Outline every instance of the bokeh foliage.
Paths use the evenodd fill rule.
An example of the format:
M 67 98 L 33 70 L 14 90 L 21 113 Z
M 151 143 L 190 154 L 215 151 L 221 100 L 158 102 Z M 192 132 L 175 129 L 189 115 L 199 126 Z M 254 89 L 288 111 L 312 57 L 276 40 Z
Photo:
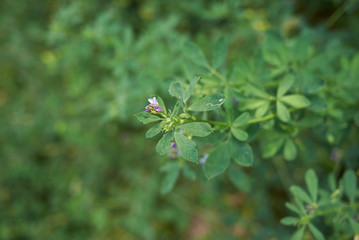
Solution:
M 314 168 L 320 181 L 326 178 L 334 169 L 336 181 L 340 179 L 346 169 L 358 170 L 358 127 L 359 123 L 358 102 L 359 57 L 358 4 L 354 1 L 278 1 L 250 0 L 204 1 L 125 0 L 87 1 L 83 0 L 63 1 L 58 0 L 28 1 L 2 0 L 0 6 L 0 239 L 245 239 L 288 239 L 293 230 L 280 224 L 280 219 L 290 214 L 284 204 L 291 199 L 290 184 L 304 185 L 307 169 Z M 175 102 L 167 91 L 173 81 L 189 82 L 193 77 L 193 66 L 186 56 L 185 42 L 194 42 L 209 60 L 213 58 L 216 41 L 224 36 L 228 41 L 227 68 L 224 72 L 231 72 L 232 80 L 253 78 L 261 85 L 275 88 L 280 83 L 267 80 L 282 71 L 290 56 L 298 60 L 298 68 L 309 76 L 320 75 L 325 79 L 312 79 L 309 86 L 295 86 L 310 96 L 312 115 L 301 123 L 303 128 L 317 120 L 315 116 L 326 112 L 328 116 L 320 126 L 299 134 L 298 158 L 289 163 L 284 161 L 278 141 L 283 136 L 272 136 L 270 124 L 264 125 L 260 137 L 269 144 L 253 146 L 255 158 L 254 166 L 245 170 L 246 176 L 234 185 L 233 177 L 238 175 L 239 168 L 233 166 L 228 174 L 207 181 L 200 168 L 189 164 L 189 170 L 183 170 L 174 189 L 166 195 L 159 193 L 165 170 L 160 167 L 172 160 L 165 156 L 157 156 L 155 152 L 156 140 L 143 138 L 147 130 L 134 118 L 134 114 L 144 110 L 148 96 L 159 95 L 172 107 Z M 207 88 L 196 87 L 194 93 L 200 97 L 224 90 L 208 79 Z M 323 95 L 330 96 L 331 101 L 323 103 Z M 215 134 L 209 142 L 220 141 Z M 289 149 L 286 158 L 294 158 Z M 268 70 L 268 62 L 272 63 L 274 69 Z M 239 105 L 245 102 L 238 95 Z M 198 179 L 193 180 L 193 171 Z

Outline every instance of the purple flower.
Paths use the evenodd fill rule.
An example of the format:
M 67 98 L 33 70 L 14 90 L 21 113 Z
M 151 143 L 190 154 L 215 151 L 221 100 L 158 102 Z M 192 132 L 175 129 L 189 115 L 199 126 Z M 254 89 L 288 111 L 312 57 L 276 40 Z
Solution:
M 178 157 L 179 155 L 180 157 L 180 152 L 178 148 L 177 147 L 176 143 L 173 140 L 171 143 L 171 148 L 168 152 L 168 157 L 174 159 Z
M 159 105 L 158 101 L 157 101 L 156 97 L 152 97 L 154 98 L 150 98 L 147 100 L 151 103 L 150 104 L 146 106 L 146 110 L 144 111 L 151 113 L 155 113 L 155 114 L 163 111 L 163 110 Z
M 209 155 L 207 154 L 209 153 L 205 153 L 199 160 L 199 163 L 203 165 L 206 161 Z
M 312 213 L 316 210 L 317 210 L 318 207 L 317 204 L 313 203 L 312 204 L 308 204 L 305 206 L 308 213 Z

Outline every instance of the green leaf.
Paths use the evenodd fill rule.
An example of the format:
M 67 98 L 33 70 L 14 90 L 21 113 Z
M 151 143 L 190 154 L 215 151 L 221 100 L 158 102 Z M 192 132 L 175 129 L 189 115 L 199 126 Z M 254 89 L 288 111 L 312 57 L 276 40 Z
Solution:
M 240 141 L 246 141 L 248 138 L 248 134 L 243 130 L 238 128 L 232 127 L 231 126 L 231 131 L 234 137 Z
M 279 101 L 276 102 L 277 110 L 277 114 L 280 120 L 284 122 L 288 122 L 290 119 L 290 115 L 288 109 Z
M 151 138 L 155 136 L 159 133 L 161 132 L 162 128 L 162 127 L 161 123 L 157 123 L 159 124 L 156 124 L 153 126 L 146 132 L 145 137 L 147 138 Z
M 278 136 L 268 141 L 264 142 L 262 146 L 262 154 L 263 158 L 269 158 L 274 156 L 279 150 L 282 146 L 284 142 L 285 138 L 282 136 Z
M 172 168 L 167 170 L 165 176 L 161 183 L 160 193 L 163 194 L 165 194 L 171 191 L 173 188 L 179 176 L 179 168 L 177 164 L 173 164 Z
M 181 82 L 177 82 L 179 81 L 171 83 L 170 88 L 169 86 L 169 91 L 170 95 L 179 99 L 179 100 L 183 100 L 183 88 Z
M 286 202 L 285 205 L 287 208 L 296 213 L 299 215 L 300 215 L 302 214 L 298 207 L 292 203 Z
M 357 184 L 356 181 L 356 176 L 354 171 L 352 170 L 347 170 L 344 174 L 343 178 L 343 182 L 344 190 L 345 194 L 347 195 L 350 202 L 354 202 L 355 200 Z
M 194 88 L 197 83 L 201 78 L 200 76 L 195 76 L 191 81 L 187 89 L 184 93 L 184 97 L 183 101 L 186 102 L 187 102 L 187 101 L 190 97 L 194 90 Z
M 262 89 L 258 87 L 251 84 L 248 84 L 245 89 L 247 93 L 253 96 L 264 99 L 268 99 L 269 95 Z
M 312 201 L 309 196 L 303 189 L 298 186 L 296 186 L 294 185 L 290 187 L 290 190 L 294 196 L 298 197 L 298 198 L 307 203 L 312 203 Z
M 354 218 L 349 217 L 349 223 L 352 229 L 355 234 L 359 234 L 359 223 L 353 219 Z
M 256 110 L 255 115 L 256 118 L 259 118 L 263 116 L 268 112 L 270 105 L 270 103 L 268 102 L 266 102 Z
M 213 67 L 215 68 L 219 68 L 224 62 L 226 58 L 227 52 L 227 42 L 225 38 L 223 37 L 221 37 L 216 43 L 214 49 Z
M 243 102 L 241 105 L 244 109 L 248 109 L 251 110 L 259 108 L 266 104 L 270 105 L 269 104 L 269 101 L 265 100 L 257 99 L 248 99 L 244 101 Z
M 194 122 L 190 123 L 181 124 L 179 128 L 191 134 L 192 135 L 200 137 L 204 137 L 207 136 L 212 133 L 211 125 L 207 123 L 199 122 Z
M 196 174 L 191 168 L 184 164 L 182 168 L 184 177 L 185 177 L 191 180 L 195 180 L 196 178 Z
M 162 98 L 158 96 L 155 96 L 159 105 L 163 110 L 166 114 L 167 112 L 167 110 L 165 106 L 164 102 Z
M 203 53 L 195 44 L 188 42 L 186 44 L 185 42 L 183 49 L 184 55 L 194 63 L 195 63 L 202 66 L 208 66 L 208 63 Z
M 146 124 L 157 121 L 161 120 L 161 118 L 148 112 L 144 112 L 146 111 L 135 114 L 135 117 L 144 124 Z
M 294 160 L 297 154 L 297 151 L 295 146 L 292 140 L 291 139 L 287 139 L 285 142 L 284 147 L 284 158 L 289 161 Z
M 305 181 L 310 194 L 312 198 L 313 202 L 315 202 L 317 201 L 318 185 L 318 180 L 316 175 L 313 169 L 309 169 L 306 173 L 305 177 Z
M 228 175 L 231 181 L 237 189 L 247 193 L 250 192 L 252 186 L 249 178 L 245 173 L 237 168 L 233 167 L 232 167 L 228 169 Z
M 214 94 L 209 95 L 193 103 L 189 108 L 190 111 L 209 111 L 214 110 L 218 108 L 223 104 L 225 100 L 225 96 L 222 94 L 218 93 L 214 93 Z
M 239 127 L 245 125 L 251 118 L 249 113 L 247 112 L 245 112 L 240 115 L 240 116 L 235 119 L 232 125 L 235 127 Z
M 285 103 L 293 107 L 298 108 L 302 108 L 306 107 L 310 105 L 310 102 L 305 96 L 297 94 L 292 94 L 294 95 L 289 95 L 281 97 L 280 100 Z
M 160 139 L 156 146 L 156 152 L 161 155 L 165 155 L 169 150 L 170 148 L 170 144 L 173 139 L 174 133 L 173 131 L 169 131 Z
M 293 75 L 286 75 L 284 79 L 283 79 L 279 85 L 278 89 L 277 90 L 277 98 L 279 98 L 281 97 L 290 89 L 294 82 L 294 78 Z
M 286 218 L 282 218 L 280 222 L 282 223 L 280 224 L 287 225 L 297 225 L 295 224 L 299 223 L 300 219 L 295 217 L 284 217 Z
M 173 110 L 173 112 L 172 112 L 170 117 L 172 118 L 176 116 L 178 113 L 180 109 L 180 101 L 177 101 Z
M 189 139 L 185 136 L 184 135 L 177 132 L 174 134 L 175 140 L 175 141 L 180 152 L 182 157 L 192 162 L 197 162 L 198 156 L 195 142 Z
M 301 240 L 303 236 L 305 228 L 305 226 L 300 227 L 293 235 L 292 234 L 291 240 Z
M 249 166 L 253 165 L 254 160 L 253 156 L 253 152 L 251 146 L 246 143 L 240 142 L 233 138 L 231 138 L 229 143 L 229 147 L 230 155 L 234 160 L 237 164 L 245 166 Z
M 316 240 L 325 240 L 325 239 L 324 235 L 320 232 L 320 230 L 316 228 L 313 224 L 310 223 L 308 224 L 310 232 L 312 233 Z
M 230 162 L 230 157 L 229 153 L 228 144 L 227 142 L 222 142 L 210 153 L 204 165 L 204 172 L 207 179 L 211 179 L 216 176 L 220 174 L 226 170 Z

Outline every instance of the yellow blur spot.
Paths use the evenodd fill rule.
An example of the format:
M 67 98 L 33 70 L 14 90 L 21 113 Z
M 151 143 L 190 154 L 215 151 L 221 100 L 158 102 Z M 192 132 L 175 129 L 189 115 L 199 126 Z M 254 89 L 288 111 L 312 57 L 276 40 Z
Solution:
M 48 50 L 41 52 L 41 59 L 44 64 L 51 70 L 54 70 L 57 65 L 57 58 L 54 52 Z
M 267 21 L 261 20 L 256 20 L 252 23 L 252 26 L 256 31 L 261 32 L 262 32 L 268 29 L 270 25 Z

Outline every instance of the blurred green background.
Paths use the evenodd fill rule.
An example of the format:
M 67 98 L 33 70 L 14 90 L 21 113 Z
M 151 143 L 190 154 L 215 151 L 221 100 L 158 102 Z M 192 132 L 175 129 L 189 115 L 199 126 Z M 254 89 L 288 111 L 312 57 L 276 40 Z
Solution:
M 170 105 L 174 101 L 168 97 L 168 85 L 175 79 L 185 80 L 191 78 L 183 71 L 182 46 L 185 41 L 196 42 L 209 56 L 214 42 L 221 36 L 227 37 L 230 43 L 229 59 L 250 57 L 257 50 L 264 32 L 274 30 L 290 35 L 305 28 L 321 32 L 323 38 L 334 35 L 357 49 L 359 41 L 357 9 L 351 8 L 336 19 L 334 14 L 346 1 L 267 1 L 263 0 L 221 1 L 110 0 L 94 1 L 77 0 L 67 1 L 53 0 L 31 1 L 1 0 L 0 5 L 0 239 L 12 240 L 43 239 L 242 239 L 285 239 L 292 230 L 279 224 L 279 219 L 287 213 L 283 205 L 288 198 L 270 161 L 264 162 L 248 170 L 254 177 L 250 194 L 239 191 L 224 177 L 209 181 L 205 180 L 199 168 L 195 168 L 199 176 L 195 182 L 181 177 L 172 192 L 163 196 L 159 193 L 161 176 L 159 169 L 168 159 L 155 153 L 155 140 L 144 139 L 145 128 L 132 116 L 147 106 L 147 98 L 153 94 L 160 94 Z M 293 178 L 299 178 L 305 170 L 298 165 Z

